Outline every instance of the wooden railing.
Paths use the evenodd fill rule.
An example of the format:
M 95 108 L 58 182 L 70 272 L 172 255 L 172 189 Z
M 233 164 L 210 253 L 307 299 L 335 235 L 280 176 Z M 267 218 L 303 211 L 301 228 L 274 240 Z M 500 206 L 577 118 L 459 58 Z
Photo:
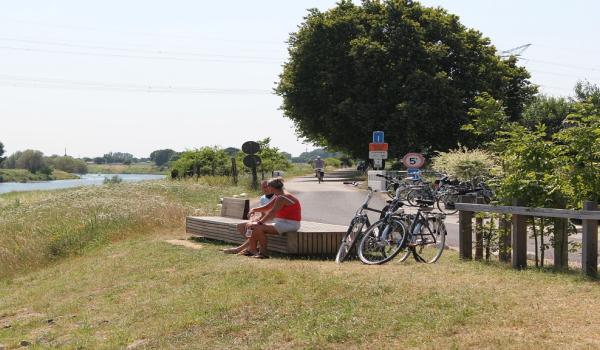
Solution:
M 582 236 L 581 266 L 583 273 L 589 276 L 596 276 L 598 261 L 598 220 L 600 220 L 600 213 L 596 202 L 586 201 L 582 210 L 553 209 L 543 208 L 534 208 L 518 206 L 516 202 L 514 206 L 500 206 L 480 204 L 473 204 L 474 198 L 464 195 L 456 206 L 459 211 L 459 254 L 462 259 L 472 259 L 473 249 L 473 222 L 474 213 L 480 212 L 506 214 L 512 214 L 510 225 L 510 240 L 504 243 L 512 246 L 511 262 L 514 269 L 521 269 L 527 267 L 527 217 L 541 217 L 556 218 L 556 222 L 562 225 L 565 229 L 555 232 L 555 266 L 566 266 L 568 262 L 568 235 L 566 231 L 566 225 L 568 219 L 579 219 L 583 221 Z M 480 238 L 476 237 L 476 258 L 479 254 Z

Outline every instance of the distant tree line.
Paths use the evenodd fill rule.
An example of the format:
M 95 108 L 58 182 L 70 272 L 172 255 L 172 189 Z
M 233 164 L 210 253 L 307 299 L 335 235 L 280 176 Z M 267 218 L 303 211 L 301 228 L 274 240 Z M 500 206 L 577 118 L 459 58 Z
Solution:
M 24 151 L 17 151 L 5 158 L 0 158 L 1 161 L 0 166 L 6 169 L 25 169 L 33 173 L 42 173 L 48 175 L 52 174 L 53 170 L 57 169 L 65 172 L 83 174 L 87 173 L 87 165 L 83 160 L 74 158 L 70 156 L 63 156 L 53 155 L 49 157 L 45 157 L 41 151 L 28 149 Z M 0 155 L 4 154 L 4 150 L 2 148 Z
M 235 159 L 239 174 L 250 173 L 250 168 L 243 165 L 243 159 L 246 155 L 239 149 L 234 147 L 230 147 L 223 149 L 214 145 L 214 147 L 203 147 L 198 149 L 186 151 L 175 155 L 177 159 L 172 158 L 171 173 L 173 177 L 180 177 L 203 176 L 209 175 L 214 176 L 230 176 L 232 165 L 231 158 Z M 270 145 L 270 138 L 266 138 L 258 141 L 261 146 L 261 150 L 257 154 L 261 159 L 261 163 L 257 169 L 263 178 L 270 175 L 274 170 L 288 170 L 291 165 L 289 155 Z

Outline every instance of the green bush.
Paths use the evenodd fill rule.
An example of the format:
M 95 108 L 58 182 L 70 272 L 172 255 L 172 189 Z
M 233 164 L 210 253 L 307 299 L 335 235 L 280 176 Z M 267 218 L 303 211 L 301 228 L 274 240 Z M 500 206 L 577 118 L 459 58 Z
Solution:
M 195 150 L 183 152 L 177 161 L 173 162 L 172 166 L 172 170 L 176 170 L 177 174 L 181 177 L 210 175 L 215 176 L 230 175 L 231 171 L 231 161 L 224 150 L 216 146 L 214 147 L 204 147 Z
M 84 174 L 88 172 L 87 164 L 83 160 L 74 158 L 70 156 L 53 156 L 51 157 L 47 157 L 46 161 L 48 164 L 56 169 L 64 171 L 69 173 Z
M 340 167 L 342 162 L 339 159 L 335 158 L 326 158 L 325 160 L 324 158 L 325 166 L 335 167 L 338 168 Z
M 460 181 L 471 182 L 491 176 L 496 168 L 495 158 L 492 154 L 484 150 L 476 149 L 470 150 L 465 147 L 461 147 L 447 152 L 440 152 L 437 156 L 432 159 L 432 168 L 437 171 L 448 175 Z

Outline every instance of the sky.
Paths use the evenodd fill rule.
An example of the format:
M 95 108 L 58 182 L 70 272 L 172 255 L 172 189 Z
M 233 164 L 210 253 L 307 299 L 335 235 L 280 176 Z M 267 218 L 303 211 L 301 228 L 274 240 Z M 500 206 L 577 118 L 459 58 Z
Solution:
M 238 147 L 245 141 L 270 137 L 273 145 L 294 155 L 316 148 L 297 139 L 292 121 L 283 117 L 280 98 L 272 93 L 287 56 L 287 38 L 302 21 L 308 7 L 324 10 L 335 6 L 335 1 L 317 0 L 198 1 L 116 0 L 90 1 L 62 0 L 0 1 L 0 139 L 8 154 L 18 150 L 37 149 L 48 155 L 66 153 L 76 157 L 95 157 L 110 152 L 127 152 L 139 157 L 148 157 L 153 150 L 167 148 L 179 151 L 205 146 Z M 567 2 L 554 0 L 422 0 L 424 5 L 444 8 L 460 17 L 463 24 L 481 31 L 501 51 L 527 44 L 533 44 L 522 54 L 520 63 L 528 68 L 543 94 L 568 97 L 578 79 L 600 84 L 600 48 L 598 44 L 600 2 L 577 0 Z

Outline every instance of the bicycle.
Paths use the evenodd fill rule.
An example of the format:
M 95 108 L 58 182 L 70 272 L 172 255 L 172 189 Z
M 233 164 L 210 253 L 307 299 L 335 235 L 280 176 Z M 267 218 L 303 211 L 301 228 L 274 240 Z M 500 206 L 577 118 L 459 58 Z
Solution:
M 402 180 L 390 176 L 378 174 L 376 176 L 385 178 L 389 183 L 386 187 L 386 192 L 390 198 L 394 198 L 398 189 L 401 191 L 398 194 L 400 198 L 405 199 L 407 194 L 412 189 L 423 184 L 423 181 L 419 179 L 415 179 L 408 177 Z
M 405 243 L 407 248 L 404 253 L 400 258 L 401 263 L 405 261 L 411 254 L 417 262 L 428 263 L 434 263 L 438 261 L 442 254 L 445 247 L 445 241 L 447 233 L 444 221 L 446 215 L 443 213 L 430 213 L 434 202 L 425 200 L 417 200 L 419 208 L 416 214 L 408 216 L 411 223 L 408 236 Z
M 322 181 L 323 183 L 324 172 L 322 168 L 315 168 L 316 176 L 318 179 L 318 180 L 319 185 Z
M 436 181 L 436 186 L 435 190 L 430 187 L 428 182 L 423 182 L 420 186 L 415 186 L 407 193 L 406 198 L 407 202 L 412 206 L 417 206 L 417 201 L 422 200 L 427 200 L 435 202 L 435 204 L 440 211 L 447 214 L 453 214 L 458 211 L 454 205 L 458 200 L 459 196 L 459 192 L 452 186 L 447 183 L 449 177 L 445 176 L 441 179 Z
M 389 204 L 386 210 L 382 210 L 382 218 L 367 228 L 363 235 L 359 245 L 358 252 L 359 259 L 364 263 L 370 265 L 386 263 L 395 257 L 404 247 L 404 243 L 406 239 L 406 224 L 404 220 L 403 210 L 400 208 L 405 204 L 396 196 Z
M 371 226 L 369 218 L 365 210 L 376 212 L 381 214 L 383 212 L 369 207 L 367 206 L 373 195 L 374 192 L 369 186 L 367 196 L 363 204 L 359 207 L 351 221 L 347 231 L 343 237 L 335 259 L 336 263 L 342 263 L 349 254 L 355 245 L 357 240 L 362 239 L 363 228 Z

